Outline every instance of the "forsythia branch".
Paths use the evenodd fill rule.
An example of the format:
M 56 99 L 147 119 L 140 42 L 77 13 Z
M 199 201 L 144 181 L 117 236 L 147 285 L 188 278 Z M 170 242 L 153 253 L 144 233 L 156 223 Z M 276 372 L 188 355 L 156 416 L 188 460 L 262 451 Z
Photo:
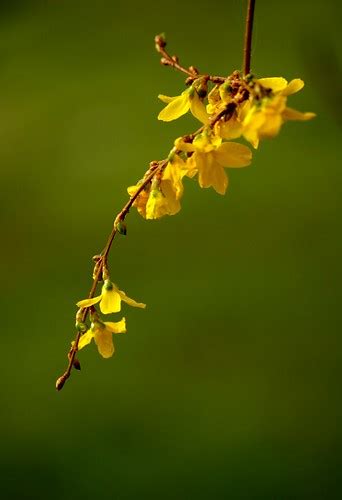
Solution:
M 61 391 L 73 368 L 80 370 L 80 363 L 76 356 L 78 351 L 86 346 L 94 339 L 100 354 L 106 359 L 114 354 L 113 334 L 126 333 L 126 321 L 124 317 L 116 322 L 104 322 L 100 316 L 120 312 L 122 302 L 134 307 L 145 308 L 144 304 L 130 298 L 111 281 L 108 263 L 108 256 L 116 234 L 126 234 L 125 218 L 133 205 L 144 219 L 157 219 L 166 215 L 174 215 L 180 211 L 185 178 L 197 178 L 201 188 L 213 187 L 217 193 L 224 195 L 229 184 L 225 168 L 238 168 L 250 165 L 252 158 L 252 152 L 249 146 L 236 141 L 243 139 L 257 150 L 260 140 L 275 137 L 287 120 L 305 121 L 315 117 L 314 113 L 303 113 L 287 107 L 287 97 L 303 88 L 304 82 L 298 78 L 288 82 L 283 77 L 258 78 L 250 73 L 250 62 L 254 1 L 249 0 L 246 26 L 244 68 L 243 73 L 235 69 L 228 77 L 201 74 L 193 65 L 187 68 L 181 65 L 177 56 L 172 56 L 166 51 L 166 39 L 162 34 L 155 37 L 156 50 L 161 56 L 161 63 L 177 70 L 186 75 L 185 88 L 180 95 L 173 97 L 159 95 L 160 100 L 167 105 L 159 112 L 158 119 L 166 122 L 178 119 L 189 111 L 202 124 L 196 131 L 176 138 L 166 159 L 152 162 L 141 180 L 135 185 L 128 188 L 130 198 L 116 217 L 104 250 L 94 257 L 93 281 L 88 298 L 77 302 L 76 327 L 77 333 L 69 351 L 67 369 L 57 380 L 56 389 Z M 100 295 L 95 295 L 99 282 L 103 282 Z M 89 315 L 90 327 L 86 324 Z

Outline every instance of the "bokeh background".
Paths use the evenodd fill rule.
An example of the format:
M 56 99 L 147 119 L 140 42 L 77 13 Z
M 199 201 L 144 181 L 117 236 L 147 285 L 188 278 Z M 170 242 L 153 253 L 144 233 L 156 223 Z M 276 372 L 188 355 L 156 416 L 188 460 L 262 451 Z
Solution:
M 102 249 L 115 214 L 127 198 L 126 188 L 140 178 L 150 160 L 164 158 L 174 138 L 197 127 L 191 116 L 166 125 L 155 118 L 162 106 L 156 94 L 178 95 L 183 85 L 183 76 L 159 64 L 153 41 L 154 35 L 165 30 L 171 52 L 177 53 L 184 63 L 215 74 L 227 74 L 241 66 L 245 1 L 232 0 L 151 2 L 81 1 L 9 1 L 0 3 L 0 53 L 1 273 L 1 497 L 25 499 L 256 499 L 272 500 L 341 498 L 341 378 L 342 340 L 339 326 L 341 314 L 341 117 L 341 48 L 337 1 L 257 1 L 252 69 L 260 76 L 302 77 L 307 83 L 303 92 L 291 98 L 292 107 L 319 114 L 313 122 L 286 124 L 279 138 L 262 144 L 249 168 L 230 172 L 229 191 L 224 198 L 188 179 L 181 214 L 154 222 L 145 222 L 133 210 L 128 220 L 128 236 L 116 239 L 111 258 L 113 279 L 131 296 L 148 304 L 146 311 L 123 307 L 128 321 L 128 335 L 116 337 L 116 356 L 103 361 L 92 344 L 79 355 L 83 371 L 74 373 L 60 394 L 54 390 L 55 379 L 66 369 L 66 353 L 74 334 L 75 301 L 85 297 L 90 286 L 91 256 Z

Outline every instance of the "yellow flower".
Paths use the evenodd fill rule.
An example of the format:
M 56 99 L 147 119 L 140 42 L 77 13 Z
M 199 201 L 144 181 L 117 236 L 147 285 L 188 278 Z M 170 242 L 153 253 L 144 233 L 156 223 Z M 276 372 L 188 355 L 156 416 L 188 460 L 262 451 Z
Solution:
M 154 179 L 148 199 L 146 207 L 146 219 L 156 219 L 166 215 L 175 215 L 181 208 L 180 199 L 184 191 L 182 180 L 188 171 L 186 163 L 177 155 L 173 154 L 170 158 L 168 163 L 163 172 L 160 180 L 156 178 Z
M 289 83 L 283 78 L 278 77 L 276 78 L 264 78 L 256 80 L 255 85 L 255 91 L 261 94 L 261 99 L 256 101 L 252 99 L 243 103 L 240 108 L 238 116 L 242 124 L 242 135 L 252 144 L 254 148 L 258 148 L 259 140 L 261 139 L 274 137 L 279 131 L 283 123 L 288 120 L 300 120 L 305 121 L 315 117 L 315 113 L 303 113 L 286 107 L 287 96 L 297 92 L 303 88 L 304 82 L 299 79 L 294 79 Z
M 176 119 L 185 114 L 190 110 L 193 115 L 201 122 L 204 124 L 208 124 L 208 116 L 205 107 L 193 85 L 183 92 L 180 96 L 170 97 L 161 94 L 157 97 L 168 105 L 158 114 L 158 119 L 164 121 L 171 121 Z
M 146 207 L 147 201 L 149 197 L 150 191 L 150 185 L 149 185 L 144 189 L 142 190 L 136 199 L 133 204 L 137 209 L 137 210 L 142 217 L 146 218 Z M 127 188 L 127 191 L 130 196 L 133 196 L 139 188 L 140 186 L 143 181 L 138 181 L 137 185 L 131 186 Z
M 199 184 L 203 189 L 211 186 L 220 194 L 225 194 L 228 184 L 228 178 L 223 167 L 228 167 L 237 168 L 246 166 L 250 164 L 252 156 L 250 149 L 246 146 L 232 142 L 227 142 L 223 143 L 220 137 L 204 133 L 196 136 L 192 144 L 186 143 L 179 139 L 175 140 L 175 148 L 188 152 L 193 152 L 192 156 L 188 159 L 189 169 L 198 173 Z
M 98 348 L 99 353 L 105 358 L 108 358 L 112 356 L 114 352 L 114 347 L 112 335 L 120 333 L 126 333 L 126 327 L 125 318 L 122 318 L 122 320 L 118 322 L 102 322 L 98 320 L 91 323 L 91 328 L 86 331 L 80 338 L 78 345 L 78 351 L 90 343 L 93 338 Z
M 99 302 L 100 302 L 100 309 L 103 314 L 107 314 L 119 312 L 121 309 L 121 301 L 125 302 L 131 306 L 135 307 L 144 308 L 147 306 L 143 303 L 139 303 L 128 297 L 124 292 L 120 290 L 109 280 L 105 280 L 102 288 L 101 295 L 96 297 L 79 301 L 77 304 L 78 307 L 83 308 L 89 307 Z
M 135 201 L 134 205 L 142 216 L 147 219 L 156 219 L 166 215 L 173 215 L 179 212 L 181 207 L 180 200 L 184 190 L 182 180 L 189 170 L 187 164 L 178 155 L 173 152 L 170 157 L 168 162 L 160 177 L 156 176 L 150 185 L 145 188 L 139 195 Z M 139 185 L 128 187 L 128 191 L 131 196 L 139 189 Z

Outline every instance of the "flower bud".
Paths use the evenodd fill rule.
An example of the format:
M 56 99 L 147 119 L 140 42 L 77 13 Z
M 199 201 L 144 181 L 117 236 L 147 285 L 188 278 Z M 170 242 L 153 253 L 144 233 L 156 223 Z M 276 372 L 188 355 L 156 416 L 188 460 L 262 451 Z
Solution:
M 103 286 L 106 291 L 110 291 L 112 290 L 114 286 L 112 282 L 108 279 L 106 279 Z
M 76 330 L 82 333 L 86 332 L 87 330 L 87 326 L 84 322 L 80 321 L 77 321 L 75 327 L 76 325 Z
M 125 222 L 120 220 L 115 226 L 116 230 L 122 235 L 126 235 L 127 233 L 127 226 Z

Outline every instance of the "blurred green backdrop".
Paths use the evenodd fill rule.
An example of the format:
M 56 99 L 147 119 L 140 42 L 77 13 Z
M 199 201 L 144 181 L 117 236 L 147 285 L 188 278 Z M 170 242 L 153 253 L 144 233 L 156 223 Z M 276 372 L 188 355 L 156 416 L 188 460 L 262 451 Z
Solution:
M 91 256 L 102 249 L 114 215 L 126 200 L 126 187 L 138 180 L 150 160 L 164 158 L 174 137 L 194 129 L 195 123 L 190 116 L 169 125 L 157 121 L 158 93 L 177 95 L 184 84 L 182 76 L 160 65 L 152 43 L 155 34 L 165 30 L 171 51 L 180 55 L 183 63 L 223 75 L 241 66 L 245 1 L 232 0 L 152 2 L 78 1 L 15 1 L 1 2 L 0 37 L 0 126 L 2 262 L 1 453 L 1 496 L 5 499 L 240 499 L 341 499 L 341 392 L 340 387 L 342 340 L 340 335 L 341 209 L 340 117 L 341 45 L 337 12 L 339 1 L 257 1 L 252 69 L 260 76 L 302 77 L 307 83 L 303 93 L 292 98 L 289 105 L 319 114 L 314 122 L 286 124 L 279 138 L 262 144 L 250 168 L 230 172 L 230 187 L 225 198 L 188 180 L 181 214 L 155 222 L 145 222 L 133 210 L 128 220 L 128 236 L 115 241 L 111 261 L 114 280 L 131 296 L 148 304 L 146 311 L 125 308 L 129 334 L 116 338 L 116 356 L 107 361 L 100 358 L 93 344 L 81 353 L 82 372 L 75 372 L 61 393 L 56 393 L 53 385 L 66 366 L 65 354 L 73 335 L 75 301 L 85 297 L 90 284 Z

